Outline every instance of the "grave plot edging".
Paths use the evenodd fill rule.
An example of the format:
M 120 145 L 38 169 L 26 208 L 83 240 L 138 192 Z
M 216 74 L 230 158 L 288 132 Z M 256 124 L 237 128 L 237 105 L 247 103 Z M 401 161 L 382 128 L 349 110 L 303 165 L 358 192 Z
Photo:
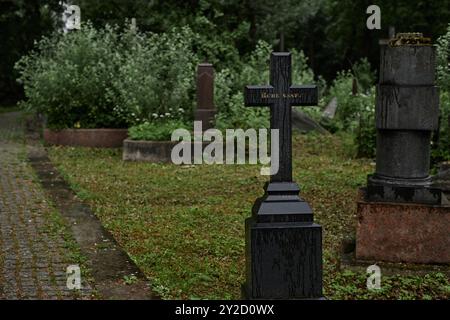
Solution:
M 52 145 L 75 146 L 89 147 L 110 148 L 117 148 L 121 147 L 123 142 L 128 136 L 128 129 L 110 129 L 106 128 L 90 129 L 63 129 L 58 131 L 45 128 L 44 131 L 44 140 L 46 144 Z

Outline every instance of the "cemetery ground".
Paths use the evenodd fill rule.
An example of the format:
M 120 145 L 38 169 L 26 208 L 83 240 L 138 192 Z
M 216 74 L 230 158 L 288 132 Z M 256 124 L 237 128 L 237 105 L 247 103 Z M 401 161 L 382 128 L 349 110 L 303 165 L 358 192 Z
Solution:
M 85 257 L 81 254 L 77 243 L 51 201 L 45 196 L 45 192 L 40 185 L 35 173 L 27 161 L 27 149 L 24 143 L 23 116 L 12 107 L 0 108 L 0 241 L 0 299 L 91 299 L 96 297 L 96 292 L 91 286 L 91 280 L 89 271 L 85 263 Z M 80 291 L 69 290 L 66 285 L 66 267 L 70 264 L 78 264 L 81 268 L 81 273 L 84 279 L 84 288 Z
M 267 178 L 259 175 L 259 165 L 206 165 L 178 166 L 170 164 L 161 164 L 122 162 L 120 149 L 98 149 L 75 147 L 49 147 L 48 152 L 51 160 L 69 182 L 79 197 L 88 204 L 117 241 L 151 280 L 155 291 L 164 299 L 239 299 L 241 295 L 241 285 L 245 279 L 244 232 L 244 221 L 250 214 L 254 199 L 263 195 L 263 185 Z M 315 214 L 315 220 L 323 226 L 324 274 L 324 295 L 330 299 L 448 299 L 450 295 L 449 273 L 438 271 L 421 273 L 383 274 L 380 290 L 369 291 L 366 286 L 367 276 L 365 270 L 341 268 L 342 241 L 354 237 L 356 221 L 356 203 L 358 188 L 365 184 L 367 175 L 375 170 L 371 159 L 355 159 L 352 138 L 348 135 L 295 134 L 293 138 L 293 166 L 294 178 L 301 186 L 301 196 L 311 204 Z M 406 269 L 413 266 L 401 265 Z

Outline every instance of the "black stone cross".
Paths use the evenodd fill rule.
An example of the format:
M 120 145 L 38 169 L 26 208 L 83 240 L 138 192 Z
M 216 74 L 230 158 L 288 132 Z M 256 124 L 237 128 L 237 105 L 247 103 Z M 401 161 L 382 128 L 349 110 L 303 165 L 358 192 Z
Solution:
M 291 106 L 304 106 L 318 104 L 318 91 L 316 85 L 300 86 L 291 84 L 291 54 L 283 52 L 273 52 L 270 61 L 270 85 L 262 86 L 246 86 L 245 91 L 245 106 L 270 106 L 271 114 L 271 129 L 279 129 L 279 171 L 271 177 L 271 181 L 266 183 L 264 196 L 256 200 L 252 210 L 252 216 L 246 219 L 246 281 L 243 293 L 246 299 L 316 299 L 322 297 L 322 230 L 320 225 L 314 223 L 312 210 L 308 203 L 299 197 L 299 187 L 292 179 Z
M 269 106 L 271 111 L 271 129 L 279 129 L 279 155 L 279 169 L 277 173 L 271 176 L 271 182 L 292 182 L 292 142 L 291 133 L 292 129 L 291 122 L 291 106 L 306 106 L 317 105 L 318 101 L 318 91 L 316 85 L 291 85 L 291 54 L 286 52 L 272 52 L 270 62 L 270 85 L 258 85 L 260 86 L 249 85 L 245 87 L 245 96 L 244 100 L 246 106 Z

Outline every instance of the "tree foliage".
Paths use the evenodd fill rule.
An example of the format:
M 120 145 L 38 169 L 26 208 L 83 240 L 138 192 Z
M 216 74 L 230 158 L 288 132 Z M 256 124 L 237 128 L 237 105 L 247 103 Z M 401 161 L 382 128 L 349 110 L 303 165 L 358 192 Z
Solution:
M 89 20 L 97 27 L 101 27 L 108 23 L 122 25 L 132 18 L 136 19 L 137 25 L 141 30 L 159 33 L 168 31 L 175 27 L 181 28 L 187 26 L 198 36 L 195 46 L 195 50 L 201 60 L 206 60 L 215 64 L 218 69 L 239 67 L 238 60 L 254 51 L 259 40 L 263 40 L 270 44 L 273 49 L 279 49 L 280 34 L 283 34 L 285 49 L 303 51 L 308 58 L 308 63 L 316 75 L 321 75 L 330 83 L 339 71 L 349 69 L 357 61 L 366 56 L 373 68 L 379 66 L 379 39 L 387 37 L 389 26 L 394 26 L 398 32 L 418 31 L 432 37 L 434 41 L 443 34 L 450 19 L 450 7 L 447 0 L 418 1 L 402 0 L 380 2 L 382 30 L 370 30 L 366 29 L 367 7 L 373 3 L 369 0 L 354 1 L 350 0 L 263 0 L 259 1 L 247 0 L 155 0 L 151 1 L 143 0 L 126 1 L 118 0 L 101 1 L 89 0 L 66 1 L 81 6 L 82 22 Z M 15 61 L 32 47 L 34 41 L 54 27 L 54 22 L 51 18 L 52 14 L 58 16 L 61 12 L 57 0 L 8 0 L 0 2 L 0 25 L 2 29 L 0 57 L 0 86 L 3 92 L 12 90 L 15 76 L 11 70 Z

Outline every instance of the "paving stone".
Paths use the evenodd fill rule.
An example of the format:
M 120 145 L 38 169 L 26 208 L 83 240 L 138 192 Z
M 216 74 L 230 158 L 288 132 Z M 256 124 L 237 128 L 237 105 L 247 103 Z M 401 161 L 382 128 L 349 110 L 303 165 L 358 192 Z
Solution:
M 62 237 L 51 237 L 45 227 L 47 225 L 46 214 L 53 210 L 39 184 L 34 181 L 32 168 L 22 160 L 25 150 L 23 142 L 23 130 L 18 113 L 0 114 L 0 299 L 59 299 L 88 298 L 92 297 L 92 290 L 89 286 L 84 290 L 74 293 L 66 287 L 66 267 L 72 263 L 65 258 L 65 244 Z

